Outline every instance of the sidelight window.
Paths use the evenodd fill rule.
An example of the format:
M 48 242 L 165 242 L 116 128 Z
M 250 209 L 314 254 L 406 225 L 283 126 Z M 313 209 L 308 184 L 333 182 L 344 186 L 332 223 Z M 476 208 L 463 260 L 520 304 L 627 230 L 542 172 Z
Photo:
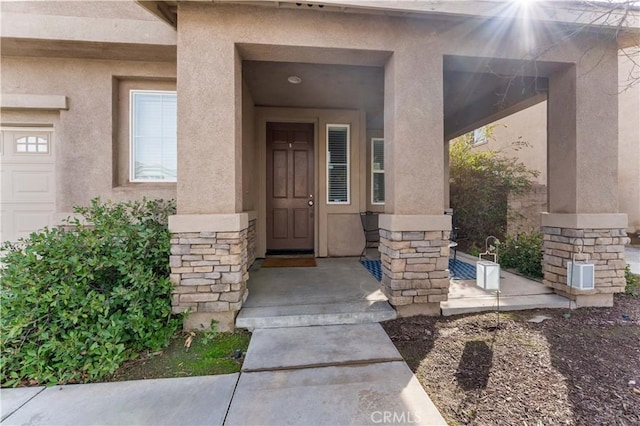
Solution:
M 350 140 L 350 125 L 330 124 L 327 127 L 327 204 L 350 204 L 350 167 L 349 162 Z
M 385 183 L 384 160 L 384 139 L 380 138 L 372 138 L 371 159 L 371 203 L 375 205 L 383 205 L 385 201 Z

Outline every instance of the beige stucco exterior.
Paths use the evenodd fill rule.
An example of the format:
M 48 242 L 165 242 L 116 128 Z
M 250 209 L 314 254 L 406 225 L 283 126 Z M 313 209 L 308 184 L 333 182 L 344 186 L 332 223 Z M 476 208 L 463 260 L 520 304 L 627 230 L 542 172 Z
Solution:
M 313 123 L 314 127 L 314 252 L 316 256 L 357 256 L 364 242 L 358 213 L 370 209 L 384 213 L 380 218 L 384 293 L 405 314 L 432 313 L 447 296 L 450 217 L 444 214 L 447 203 L 447 136 L 534 104 L 540 94 L 524 84 L 536 83 L 548 88 L 548 165 L 545 179 L 549 187 L 549 224 L 562 215 L 599 215 L 601 226 L 618 229 L 618 151 L 617 42 L 584 32 L 569 40 L 550 40 L 555 18 L 545 17 L 525 24 L 494 9 L 462 8 L 427 10 L 414 5 L 403 15 L 401 3 L 361 4 L 343 9 L 331 2 L 326 9 L 296 7 L 294 2 L 271 3 L 195 2 L 143 2 L 160 20 L 133 3 L 95 3 L 3 4 L 2 93 L 15 98 L 2 109 L 2 124 L 44 124 L 53 126 L 57 141 L 57 210 L 64 213 L 96 196 L 116 200 L 147 197 L 177 198 L 177 215 L 169 222 L 172 234 L 171 278 L 175 285 L 174 310 L 193 309 L 199 325 L 214 317 L 228 325 L 246 298 L 249 261 L 266 253 L 265 123 L 272 121 Z M 130 183 L 128 176 L 128 92 L 132 89 L 171 90 L 177 90 L 177 182 L 173 184 Z M 349 124 L 349 203 L 332 205 L 326 201 L 326 124 Z M 386 204 L 371 205 L 371 137 L 384 137 Z M 496 92 L 504 86 L 498 75 L 511 72 L 516 67 L 523 84 L 496 103 Z M 522 62 L 531 46 L 519 42 L 532 32 L 537 36 L 526 38 L 539 47 L 547 46 L 534 65 Z M 300 87 L 284 83 L 288 73 L 305 73 Z M 19 95 L 37 95 L 28 106 L 14 100 Z M 474 80 L 482 84 L 476 91 L 465 86 Z M 43 111 L 44 100 L 57 108 Z
M 2 93 L 50 95 L 54 94 L 64 96 L 69 100 L 69 109 L 53 112 L 35 111 L 31 108 L 7 109 L 2 110 L 2 125 L 52 125 L 59 145 L 56 153 L 57 175 L 56 195 L 58 213 L 69 213 L 74 205 L 86 205 L 91 198 L 98 196 L 116 201 L 134 199 L 142 197 L 176 198 L 175 184 L 139 184 L 127 183 L 128 171 L 128 88 L 149 89 L 167 89 L 175 85 L 175 63 L 163 62 L 154 63 L 57 58 L 2 57 Z

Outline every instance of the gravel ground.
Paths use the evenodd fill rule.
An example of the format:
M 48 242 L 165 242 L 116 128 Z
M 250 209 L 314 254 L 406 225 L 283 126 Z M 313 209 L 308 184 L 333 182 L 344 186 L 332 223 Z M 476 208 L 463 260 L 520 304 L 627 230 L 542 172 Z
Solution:
M 388 321 L 383 326 L 425 389 L 449 424 L 498 425 L 640 425 L 640 299 L 617 294 L 614 308 L 594 308 L 574 310 L 541 310 L 501 313 L 499 327 L 496 312 L 446 318 L 414 317 Z M 538 316 L 549 317 L 538 323 L 528 321 Z

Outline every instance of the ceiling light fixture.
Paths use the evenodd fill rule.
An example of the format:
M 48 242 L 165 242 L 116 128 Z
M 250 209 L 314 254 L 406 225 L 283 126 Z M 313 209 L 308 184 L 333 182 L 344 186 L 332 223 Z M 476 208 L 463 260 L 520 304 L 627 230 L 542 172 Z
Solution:
M 288 80 L 289 83 L 294 84 L 298 84 L 302 83 L 302 79 L 300 77 L 293 75 L 291 76 L 289 76 L 287 80 Z

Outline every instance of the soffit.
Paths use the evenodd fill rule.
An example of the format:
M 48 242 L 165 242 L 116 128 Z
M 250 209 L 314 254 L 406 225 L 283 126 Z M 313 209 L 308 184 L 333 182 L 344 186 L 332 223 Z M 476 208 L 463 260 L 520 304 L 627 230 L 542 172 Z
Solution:
M 361 109 L 366 111 L 368 128 L 383 128 L 384 90 L 384 69 L 380 67 L 353 66 L 295 63 L 259 61 L 243 61 L 243 78 L 248 87 L 256 106 L 341 109 Z M 286 79 L 294 74 L 302 79 L 302 84 L 291 84 Z

